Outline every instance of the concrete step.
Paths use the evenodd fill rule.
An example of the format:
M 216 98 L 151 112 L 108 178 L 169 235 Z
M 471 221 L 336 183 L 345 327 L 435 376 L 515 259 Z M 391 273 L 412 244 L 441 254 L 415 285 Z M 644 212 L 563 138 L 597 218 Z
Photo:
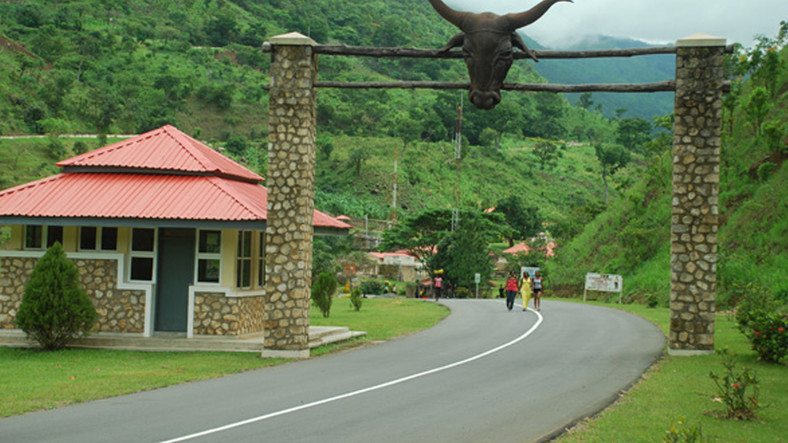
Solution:
M 145 337 L 138 334 L 97 333 L 74 342 L 70 347 L 105 349 L 116 349 L 146 351 L 171 351 L 190 352 L 201 351 L 262 353 L 264 346 L 264 336 L 260 334 L 236 338 L 230 337 L 214 337 L 200 336 L 186 339 L 185 334 L 173 334 L 169 333 L 157 334 L 152 337 Z M 332 343 L 339 342 L 366 335 L 366 332 L 351 331 L 346 327 L 319 327 L 311 326 L 309 330 L 309 349 Z M 0 331 L 0 346 L 23 347 L 36 347 L 38 343 L 27 338 L 23 332 L 18 330 Z

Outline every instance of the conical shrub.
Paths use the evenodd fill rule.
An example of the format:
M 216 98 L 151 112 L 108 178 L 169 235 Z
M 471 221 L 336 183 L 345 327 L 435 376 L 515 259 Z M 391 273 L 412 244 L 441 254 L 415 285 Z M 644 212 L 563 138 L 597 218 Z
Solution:
M 22 301 L 15 319 L 17 326 L 47 350 L 56 350 L 64 348 L 68 343 L 90 331 L 96 323 L 98 315 L 80 282 L 77 268 L 66 256 L 60 243 L 55 243 L 46 252 L 35 267 L 25 288 Z

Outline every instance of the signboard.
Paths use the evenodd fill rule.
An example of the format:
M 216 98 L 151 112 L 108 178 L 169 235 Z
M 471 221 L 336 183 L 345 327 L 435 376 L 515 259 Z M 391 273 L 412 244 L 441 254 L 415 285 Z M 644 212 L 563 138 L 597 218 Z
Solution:
M 540 268 L 538 267 L 528 267 L 522 266 L 524 267 L 521 267 L 520 277 L 521 279 L 526 272 L 527 272 L 532 279 L 534 277 L 536 272 L 540 270 Z
M 623 281 L 620 275 L 607 274 L 587 273 L 585 282 L 584 301 L 586 300 L 587 291 L 617 292 L 621 293 Z
M 481 276 L 480 273 L 475 273 L 474 280 L 475 283 L 478 284 L 479 284 L 481 280 Z

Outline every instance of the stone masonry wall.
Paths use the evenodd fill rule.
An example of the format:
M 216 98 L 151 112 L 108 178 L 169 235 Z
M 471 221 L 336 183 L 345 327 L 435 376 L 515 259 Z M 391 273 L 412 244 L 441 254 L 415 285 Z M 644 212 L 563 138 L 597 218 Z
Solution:
M 194 335 L 239 336 L 263 332 L 264 326 L 264 310 L 265 296 L 245 297 L 228 297 L 223 293 L 195 293 L 194 326 L 193 331 Z
M 121 290 L 117 289 L 117 261 L 111 260 L 75 259 L 74 262 L 78 269 L 81 282 L 99 315 L 97 330 L 103 332 L 144 333 L 145 305 L 145 291 Z M 22 300 L 25 286 L 39 258 L 21 257 L 1 257 L 0 262 L 0 329 L 15 329 L 14 317 Z
M 723 64 L 724 45 L 712 47 L 683 46 L 680 40 L 677 57 L 677 67 L 673 159 L 673 193 L 671 235 L 671 290 L 670 299 L 671 315 L 669 345 L 672 351 L 708 352 L 714 351 L 714 329 L 717 258 L 718 204 L 720 165 Z
M 313 228 L 316 119 L 316 91 L 313 85 L 317 76 L 317 58 L 312 49 L 313 41 L 299 34 L 289 34 L 272 38 L 271 43 L 273 48 L 269 105 L 269 172 L 266 183 L 268 187 L 268 215 L 266 233 L 266 264 L 265 349 L 279 351 L 308 352 L 308 340 Z

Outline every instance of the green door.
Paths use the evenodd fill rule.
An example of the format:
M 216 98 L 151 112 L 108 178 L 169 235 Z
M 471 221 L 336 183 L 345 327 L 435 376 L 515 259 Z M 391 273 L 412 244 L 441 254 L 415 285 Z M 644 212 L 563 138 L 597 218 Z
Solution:
M 187 328 L 188 306 L 188 290 L 194 279 L 195 229 L 163 228 L 159 231 L 158 267 L 155 312 L 155 331 L 186 332 Z

